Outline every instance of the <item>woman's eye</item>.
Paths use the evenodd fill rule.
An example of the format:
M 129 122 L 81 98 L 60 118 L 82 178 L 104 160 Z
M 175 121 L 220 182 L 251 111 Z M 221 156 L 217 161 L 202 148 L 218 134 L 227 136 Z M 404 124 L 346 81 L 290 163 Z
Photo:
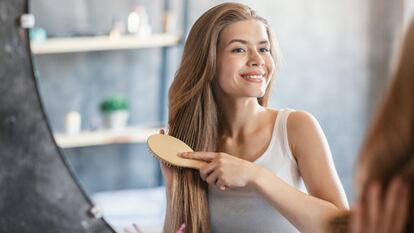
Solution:
M 234 53 L 242 53 L 246 51 L 245 49 L 241 48 L 236 48 L 231 51 Z
M 270 51 L 269 48 L 260 48 L 260 52 L 265 53 L 269 52 Z

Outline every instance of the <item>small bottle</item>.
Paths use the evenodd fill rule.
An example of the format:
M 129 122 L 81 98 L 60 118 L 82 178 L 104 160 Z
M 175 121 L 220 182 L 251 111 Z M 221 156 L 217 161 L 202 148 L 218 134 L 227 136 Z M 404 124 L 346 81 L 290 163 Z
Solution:
M 74 111 L 67 113 L 65 119 L 65 130 L 67 134 L 71 134 L 71 135 L 80 133 L 81 127 L 81 116 L 78 112 Z
M 140 23 L 140 16 L 137 11 L 137 7 L 135 10 L 128 15 L 127 29 L 129 33 L 133 34 L 137 34 L 139 29 Z

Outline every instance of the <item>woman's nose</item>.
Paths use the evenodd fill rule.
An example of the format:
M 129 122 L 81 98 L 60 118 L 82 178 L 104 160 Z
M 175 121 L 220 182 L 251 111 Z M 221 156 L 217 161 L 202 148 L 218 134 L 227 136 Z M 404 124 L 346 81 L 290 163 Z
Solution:
M 265 63 L 264 59 L 262 57 L 257 51 L 254 51 L 250 53 L 249 64 L 249 66 L 263 66 Z

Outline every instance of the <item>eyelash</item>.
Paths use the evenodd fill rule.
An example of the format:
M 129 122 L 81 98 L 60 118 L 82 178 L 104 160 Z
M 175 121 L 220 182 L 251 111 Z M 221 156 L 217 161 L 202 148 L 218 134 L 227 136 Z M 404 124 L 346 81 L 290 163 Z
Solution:
M 232 50 L 233 53 L 237 53 L 246 52 L 246 50 L 242 48 L 236 48 Z M 267 48 L 260 48 L 259 51 L 263 53 L 267 53 L 271 51 Z
M 246 50 L 242 48 L 236 48 L 231 51 L 234 53 L 246 52 Z M 242 50 L 244 51 L 241 51 Z
M 266 48 L 260 48 L 261 53 L 262 52 L 265 52 L 266 53 L 270 52 L 270 49 Z M 265 51 L 263 51 L 263 50 L 264 50 Z

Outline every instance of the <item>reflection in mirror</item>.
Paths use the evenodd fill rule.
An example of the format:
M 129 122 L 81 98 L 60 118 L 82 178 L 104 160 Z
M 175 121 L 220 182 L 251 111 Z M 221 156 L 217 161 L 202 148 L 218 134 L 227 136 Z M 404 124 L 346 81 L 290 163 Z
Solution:
M 156 132 L 165 125 L 167 83 L 172 75 L 171 70 L 175 69 L 183 27 L 176 22 L 177 16 L 185 12 L 185 0 L 177 3 L 168 0 L 152 1 L 84 1 L 58 2 L 47 0 L 30 1 L 30 11 L 36 18 L 36 27 L 30 30 L 31 48 L 41 96 L 55 139 L 65 156 L 70 166 L 85 190 L 101 209 L 108 220 L 117 230 L 132 229 L 134 223 L 144 232 L 161 232 L 165 208 L 165 192 L 158 162 L 148 153 L 145 143 L 148 136 Z
M 164 188 L 158 162 L 150 156 L 144 143 L 147 136 L 165 125 L 167 89 L 177 67 L 180 56 L 179 44 L 187 23 L 185 17 L 189 11 L 195 12 L 188 21 L 193 22 L 202 12 L 223 1 L 201 1 L 188 5 L 186 1 L 159 0 L 155 1 L 91 1 L 81 0 L 56 3 L 50 0 L 32 0 L 30 9 L 36 18 L 36 28 L 31 31 L 32 51 L 42 99 L 56 140 L 85 190 L 102 208 L 109 221 L 118 229 L 130 228 L 134 222 L 145 232 L 158 231 L 162 228 L 165 206 Z M 269 107 L 302 109 L 312 113 L 319 121 L 328 139 L 337 169 L 348 196 L 352 201 L 352 166 L 377 97 L 385 87 L 393 39 L 399 24 L 398 13 L 401 9 L 384 0 L 371 1 L 363 8 L 358 1 L 327 3 L 323 0 L 301 5 L 280 0 L 269 2 L 260 0 L 246 2 L 265 16 L 276 33 L 281 45 L 284 61 L 269 103 Z M 387 35 L 390 40 L 385 40 L 377 34 Z

